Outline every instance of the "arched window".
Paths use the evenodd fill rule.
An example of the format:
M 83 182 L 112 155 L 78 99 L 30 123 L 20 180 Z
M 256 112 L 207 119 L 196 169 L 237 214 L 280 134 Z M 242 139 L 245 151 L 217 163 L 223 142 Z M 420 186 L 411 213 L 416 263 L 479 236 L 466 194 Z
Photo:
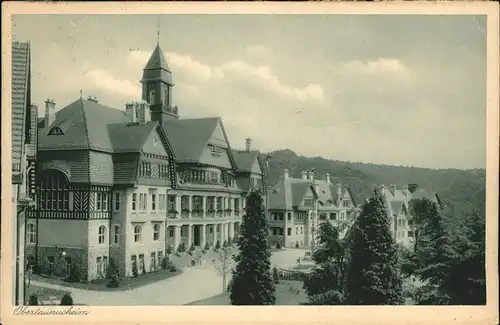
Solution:
M 160 237 L 160 224 L 154 224 L 153 229 L 153 240 L 155 241 L 159 241 Z
M 104 226 L 100 226 L 98 230 L 98 242 L 99 244 L 103 244 L 105 243 L 106 235 L 106 227 Z
M 59 211 L 69 211 L 69 187 L 67 179 L 65 175 L 61 172 L 57 170 L 50 170 L 43 173 L 41 178 L 40 185 L 40 210 Z
M 134 228 L 134 243 L 141 243 L 142 239 L 142 227 L 139 225 L 135 225 Z

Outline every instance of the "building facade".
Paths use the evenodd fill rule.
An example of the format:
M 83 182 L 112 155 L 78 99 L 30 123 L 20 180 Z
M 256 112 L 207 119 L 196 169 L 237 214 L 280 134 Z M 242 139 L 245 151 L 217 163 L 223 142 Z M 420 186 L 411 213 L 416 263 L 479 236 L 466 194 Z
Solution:
M 172 104 L 172 90 L 174 85 L 170 68 L 158 43 L 143 71 L 141 100 L 126 104 L 124 111 L 100 104 L 95 98 L 79 99 L 56 112 L 54 100 L 46 100 L 45 117 L 39 120 L 36 189 L 37 209 L 30 214 L 28 226 L 28 258 L 34 261 L 40 273 L 66 277 L 77 266 L 81 275 L 88 280 L 105 277 L 111 258 L 124 276 L 132 276 L 135 269 L 139 274 L 160 269 L 164 256 L 183 247 L 187 250 L 192 246 L 198 249 L 223 243 L 237 236 L 243 213 L 245 197 L 251 187 L 241 187 L 256 177 L 255 187 L 263 187 L 263 169 L 256 168 L 250 173 L 239 165 L 224 128 L 221 118 L 184 119 L 179 117 L 179 108 Z M 252 150 L 245 150 L 242 156 L 252 156 Z
M 289 171 L 285 169 L 284 174 L 277 183 L 269 190 L 268 197 L 269 203 L 270 241 L 286 247 L 314 247 L 315 234 L 320 223 L 329 222 L 335 226 L 341 227 L 342 231 L 341 235 L 345 233 L 346 228 L 354 219 L 359 211 L 350 189 L 339 182 L 333 184 L 328 173 L 324 179 L 316 179 L 313 172 L 302 171 L 301 178 L 294 178 L 289 175 Z
M 413 199 L 419 199 L 426 198 L 436 203 L 441 208 L 442 204 L 438 194 L 434 192 L 429 192 L 419 188 L 418 184 L 409 184 L 404 186 L 403 190 L 394 185 L 387 186 L 383 185 L 381 187 L 381 193 L 385 200 L 388 212 L 391 219 L 391 229 L 396 243 L 404 247 L 412 247 L 417 229 L 415 222 L 410 210 L 410 201 Z
M 13 266 L 14 283 L 14 304 L 19 305 L 23 304 L 25 299 L 25 288 L 24 284 L 26 272 L 26 267 L 24 253 L 25 247 L 26 213 L 34 204 L 32 198 L 34 191 L 32 180 L 33 173 L 30 167 L 36 157 L 36 128 L 32 128 L 36 121 L 37 108 L 31 105 L 31 48 L 29 42 L 12 42 L 12 66 L 11 139 L 12 167 L 12 213 L 13 227 L 12 231 L 14 243 L 14 251 L 16 255 L 16 262 Z

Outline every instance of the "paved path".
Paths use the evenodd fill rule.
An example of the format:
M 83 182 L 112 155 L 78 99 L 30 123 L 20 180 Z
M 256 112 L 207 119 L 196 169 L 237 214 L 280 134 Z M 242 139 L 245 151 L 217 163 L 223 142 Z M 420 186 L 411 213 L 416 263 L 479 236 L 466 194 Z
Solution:
M 210 260 L 208 260 L 202 265 L 185 268 L 180 275 L 162 280 L 137 288 L 125 291 L 96 291 L 80 289 L 50 284 L 38 281 L 31 281 L 32 285 L 62 290 L 71 292 L 74 302 L 78 304 L 91 305 L 122 306 L 127 305 L 134 306 L 169 305 L 183 305 L 195 301 L 205 299 L 218 294 L 222 293 L 222 277 L 216 273 Z M 296 249 L 288 249 L 273 253 L 271 260 L 272 265 L 276 266 L 294 263 L 299 256 L 303 258 L 305 250 Z

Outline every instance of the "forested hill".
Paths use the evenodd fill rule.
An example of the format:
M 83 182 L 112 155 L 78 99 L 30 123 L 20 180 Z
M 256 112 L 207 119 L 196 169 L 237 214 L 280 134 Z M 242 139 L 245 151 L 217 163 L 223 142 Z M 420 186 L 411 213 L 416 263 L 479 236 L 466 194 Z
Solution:
M 319 157 L 309 157 L 299 156 L 293 151 L 286 149 L 269 153 L 269 167 L 267 180 L 269 185 L 274 185 L 283 174 L 283 170 L 287 167 L 292 177 L 299 177 L 302 170 L 316 169 L 315 174 L 317 178 L 324 178 L 325 173 L 330 173 L 332 181 L 340 180 L 341 182 L 350 186 L 359 203 L 371 195 L 373 187 L 382 184 L 390 185 L 395 183 L 399 188 L 410 183 L 416 183 L 421 188 L 438 193 L 452 215 L 458 217 L 476 210 L 484 215 L 485 205 L 485 187 L 486 173 L 484 169 L 465 170 L 449 169 L 435 169 L 346 162 L 326 159 Z

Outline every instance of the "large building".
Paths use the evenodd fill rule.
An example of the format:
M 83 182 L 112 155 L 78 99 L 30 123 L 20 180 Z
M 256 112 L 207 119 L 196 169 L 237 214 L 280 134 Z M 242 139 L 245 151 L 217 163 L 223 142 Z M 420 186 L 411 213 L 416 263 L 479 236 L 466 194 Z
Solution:
M 34 203 L 31 198 L 34 188 L 31 181 L 34 173 L 30 167 L 36 156 L 36 120 L 37 108 L 31 105 L 31 53 L 30 42 L 12 42 L 12 67 L 11 138 L 12 166 L 12 213 L 13 227 L 12 231 L 16 257 L 16 263 L 14 263 L 14 304 L 24 304 L 24 298 L 25 262 L 24 253 L 26 211 L 32 207 Z
M 396 243 L 409 248 L 413 243 L 415 231 L 415 225 L 411 213 L 409 204 L 412 199 L 419 199 L 426 198 L 436 203 L 439 207 L 443 207 L 438 194 L 434 192 L 430 192 L 419 188 L 418 184 L 409 184 L 404 186 L 404 189 L 399 189 L 395 184 L 388 187 L 384 185 L 381 186 L 381 193 L 385 200 L 389 215 L 392 221 L 391 223 L 393 235 Z
M 179 246 L 203 248 L 236 237 L 242 218 L 246 196 L 252 188 L 265 189 L 262 165 L 257 152 L 251 149 L 251 140 L 247 139 L 245 150 L 237 151 L 232 149 L 221 118 L 184 119 L 179 117 L 180 109 L 172 103 L 173 80 L 172 73 L 158 43 L 144 69 L 142 77 L 142 100 L 126 104 L 122 110 L 109 107 L 100 103 L 94 98 L 80 98 L 56 112 L 54 100 L 46 100 L 45 117 L 39 120 L 37 168 L 37 207 L 28 222 L 28 258 L 36 263 L 41 273 L 63 276 L 69 274 L 73 265 L 77 265 L 83 277 L 89 280 L 104 277 L 110 259 L 114 260 L 121 270 L 122 275 L 131 276 L 135 265 L 139 273 L 154 271 L 159 268 L 168 250 L 177 250 Z
M 316 179 L 313 171 L 302 171 L 301 178 L 293 178 L 285 168 L 284 174 L 275 185 L 269 191 L 268 195 L 270 231 L 270 241 L 275 244 L 279 243 L 286 247 L 314 247 L 315 232 L 321 222 L 329 222 L 336 226 L 347 225 L 354 219 L 359 210 L 349 187 L 338 182 L 334 184 L 327 173 L 324 179 Z

